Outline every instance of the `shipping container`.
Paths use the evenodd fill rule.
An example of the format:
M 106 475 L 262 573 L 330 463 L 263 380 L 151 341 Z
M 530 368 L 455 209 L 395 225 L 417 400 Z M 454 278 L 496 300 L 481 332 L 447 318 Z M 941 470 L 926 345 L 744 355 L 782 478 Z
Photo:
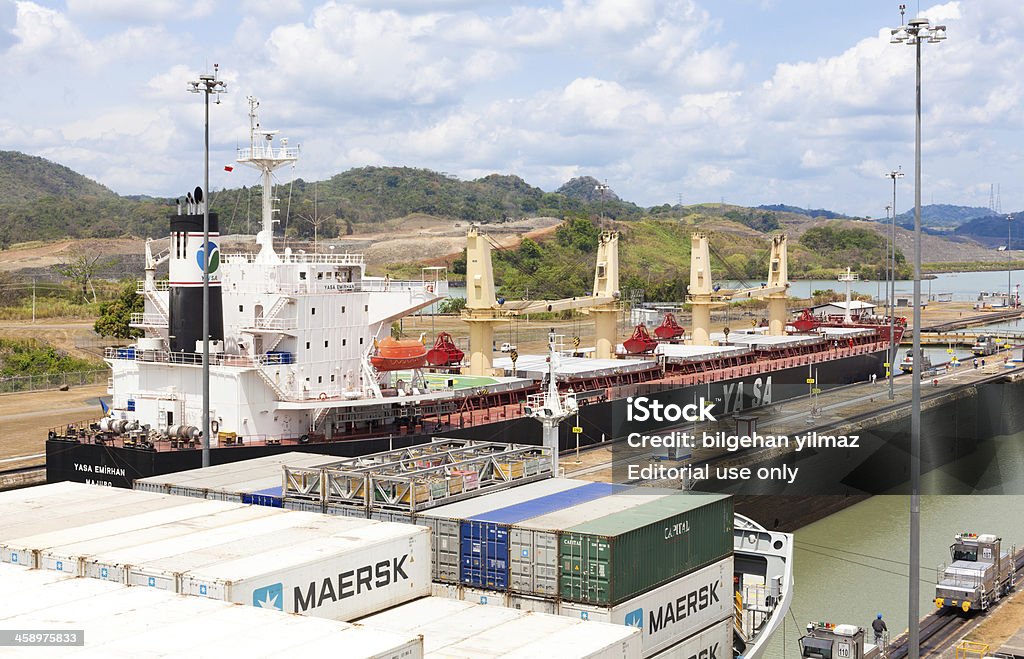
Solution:
M 90 557 L 99 554 L 105 554 L 122 549 L 164 540 L 176 540 L 192 534 L 204 534 L 211 531 L 258 519 L 274 514 L 273 510 L 244 506 L 209 514 L 121 533 L 110 534 L 79 542 L 55 545 L 38 553 L 37 568 L 55 570 L 78 576 L 86 576 L 82 563 Z
M 216 543 L 211 541 L 214 532 L 132 548 L 105 556 L 95 556 L 83 562 L 85 573 L 91 577 L 107 568 L 127 584 L 151 587 L 181 593 L 182 576 L 192 570 L 198 570 L 210 565 L 261 555 L 331 536 L 348 534 L 359 527 L 371 524 L 369 520 L 335 520 L 307 513 L 290 513 L 277 516 L 271 525 L 263 525 L 258 529 L 229 527 Z M 299 515 L 305 519 L 296 520 L 293 515 Z
M 284 465 L 311 468 L 336 461 L 337 457 L 299 452 L 291 452 L 275 455 L 140 479 L 133 484 L 136 490 L 162 493 L 275 507 L 283 507 L 283 497 Z M 316 512 L 320 512 L 322 505 L 318 504 Z
M 245 510 L 265 512 L 271 514 L 253 520 L 182 537 L 161 540 L 83 557 L 80 561 L 80 569 L 83 576 L 128 584 L 152 586 L 177 592 L 177 578 L 154 580 L 151 584 L 145 572 L 150 570 L 162 575 L 166 572 L 175 573 L 200 563 L 206 557 L 212 562 L 232 557 L 248 555 L 263 550 L 270 542 L 275 547 L 288 542 L 289 534 L 294 528 L 318 524 L 319 516 L 306 513 L 283 514 L 272 509 L 246 507 Z M 129 578 L 129 573 L 133 568 L 139 572 L 134 580 Z
M 543 497 L 593 485 L 590 481 L 558 478 L 542 480 L 427 510 L 415 515 L 400 513 L 392 514 L 387 521 L 414 523 L 429 527 L 432 532 L 432 580 L 450 583 L 461 581 L 461 522 L 465 518 Z
M 100 510 L 109 510 L 110 514 L 98 518 L 105 519 L 125 508 L 125 501 L 152 501 L 161 499 L 157 494 L 145 494 L 142 498 L 134 497 L 124 489 L 93 485 L 76 484 L 71 488 L 53 489 L 65 483 L 36 486 L 19 490 L 0 492 L 0 509 L 3 513 L 3 524 L 0 528 L 0 540 L 69 527 L 84 515 Z M 33 492 L 32 498 L 14 497 L 15 493 Z
M 614 606 L 597 606 L 562 601 L 559 610 L 561 615 L 582 619 L 641 628 L 644 656 L 649 656 L 678 643 L 712 624 L 732 618 L 734 612 L 733 595 L 733 558 L 729 557 Z
M 733 636 L 734 620 L 730 618 L 714 624 L 698 633 L 681 641 L 675 645 L 651 656 L 651 659 L 692 659 L 696 658 L 717 659 L 730 659 L 733 655 Z
M 629 509 L 567 528 L 559 535 L 560 597 L 565 601 L 605 605 L 615 605 L 683 575 L 731 555 L 733 546 L 733 501 L 729 495 L 683 493 L 660 498 Z
M 616 493 L 596 500 L 565 508 L 515 523 L 509 530 L 509 588 L 512 592 L 535 595 L 546 598 L 559 598 L 559 534 L 563 529 L 610 514 L 623 511 L 665 496 L 678 495 L 680 491 L 664 488 L 630 487 L 626 489 L 617 489 Z
M 507 607 L 525 611 L 555 615 L 559 614 L 559 605 L 558 600 L 550 598 L 534 597 L 509 593 Z
M 475 605 L 469 602 L 437 598 L 425 598 L 360 620 L 366 626 L 405 634 L 413 633 L 422 635 L 426 657 L 470 657 L 484 659 L 494 657 L 532 659 L 538 657 L 613 659 L 638 659 L 641 655 L 639 631 L 624 626 L 585 622 L 564 617 L 507 608 Z
M 519 521 L 568 507 L 606 497 L 622 487 L 604 483 L 591 482 L 575 488 L 521 501 L 517 503 L 467 517 L 460 522 L 460 582 L 466 585 L 505 591 L 509 586 L 509 525 Z
M 417 634 L 378 630 L 342 622 L 287 615 L 140 588 L 130 588 L 94 580 L 70 578 L 57 573 L 0 566 L 0 584 L 5 592 L 16 587 L 19 597 L 0 600 L 0 628 L 83 630 L 85 649 L 63 649 L 60 654 L 133 658 L 158 654 L 162 656 L 291 656 L 295 652 L 344 649 L 344 657 L 368 659 L 416 659 L 422 656 L 422 640 Z M 24 656 L 38 656 L 38 647 L 25 650 Z M 6 648 L 5 656 L 22 656 L 13 648 Z
M 349 620 L 430 594 L 430 531 L 423 527 L 407 525 L 370 522 L 339 535 L 325 537 L 273 551 L 224 562 L 214 563 L 180 574 L 180 593 L 321 617 Z M 346 521 L 324 517 L 333 522 Z
M 130 496 L 119 509 L 106 509 L 94 511 L 88 515 L 81 515 L 73 521 L 66 522 L 63 528 L 16 537 L 0 538 L 0 561 L 30 567 L 39 567 L 39 552 L 53 547 L 126 532 L 240 507 L 242 505 L 223 502 L 201 501 L 166 495 L 144 495 L 142 500 L 136 499 L 132 490 L 121 490 Z M 50 528 L 52 524 L 42 523 L 39 528 Z

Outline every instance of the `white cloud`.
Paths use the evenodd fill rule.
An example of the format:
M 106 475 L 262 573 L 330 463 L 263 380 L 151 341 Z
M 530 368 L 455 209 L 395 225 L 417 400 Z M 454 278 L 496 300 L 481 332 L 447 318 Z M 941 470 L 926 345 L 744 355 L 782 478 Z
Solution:
M 149 22 L 175 20 L 180 21 L 207 16 L 213 9 L 212 3 L 208 0 L 189 1 L 177 0 L 67 0 L 67 7 L 70 14 L 84 18 L 123 22 Z

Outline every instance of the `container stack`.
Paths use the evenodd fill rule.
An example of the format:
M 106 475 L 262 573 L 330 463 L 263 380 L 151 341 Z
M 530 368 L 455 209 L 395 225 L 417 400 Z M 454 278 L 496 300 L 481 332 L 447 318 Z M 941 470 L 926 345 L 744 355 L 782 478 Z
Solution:
M 336 518 L 319 514 L 85 485 L 59 484 L 0 494 L 4 522 L 0 527 L 0 560 L 27 568 L 37 568 L 113 582 L 340 620 L 348 620 L 430 594 L 430 533 L 428 528 L 356 518 Z
M 314 469 L 337 461 L 337 457 L 301 452 L 288 452 L 248 460 L 138 479 L 133 484 L 135 490 L 275 507 L 284 507 L 294 510 L 305 510 L 313 512 L 322 512 L 322 504 L 299 499 L 285 499 L 283 495 L 283 469 L 285 465 L 298 469 Z
M 431 510 L 417 516 L 417 524 L 433 518 L 435 529 L 459 529 L 459 585 L 435 575 L 434 595 L 491 605 L 640 627 L 645 658 L 675 648 L 703 645 L 700 650 L 732 651 L 733 513 L 731 498 L 725 495 L 694 494 L 671 490 L 590 483 L 536 497 L 539 483 L 491 495 Z M 569 482 L 552 478 L 552 484 Z
M 4 647 L 4 657 L 71 656 L 84 655 L 132 659 L 145 656 L 182 656 L 205 657 L 262 656 L 305 654 L 331 656 L 344 647 L 344 656 L 353 659 L 417 659 L 424 656 L 422 638 L 417 634 L 378 629 L 337 621 L 289 615 L 147 589 L 89 579 L 81 579 L 46 571 L 0 565 L 0 585 L 5 593 L 17 593 L 0 601 L 0 627 L 5 629 L 58 630 L 62 646 L 49 653 L 37 647 Z
M 733 510 L 731 497 L 558 478 L 518 478 L 495 490 L 467 491 L 464 469 L 467 456 L 490 464 L 489 477 L 514 477 L 519 471 L 499 466 L 509 462 L 509 454 L 481 442 L 443 439 L 430 445 L 348 459 L 343 470 L 335 463 L 318 467 L 293 467 L 284 461 L 282 505 L 290 507 L 289 500 L 316 506 L 310 499 L 294 499 L 294 492 L 304 488 L 318 496 L 330 491 L 321 508 L 336 520 L 405 522 L 427 527 L 431 530 L 430 563 L 431 593 L 438 597 L 527 611 L 640 627 L 644 657 L 700 646 L 693 654 L 731 649 L 733 605 Z M 173 576 L 185 568 L 175 556 L 150 558 L 151 572 L 132 571 L 128 579 L 150 578 L 177 583 L 176 588 L 199 588 L 204 585 Z M 417 495 L 421 476 L 456 473 L 461 487 L 444 486 L 445 496 Z M 271 477 L 281 463 L 266 463 L 257 467 L 236 462 L 235 467 L 255 482 Z M 298 533 L 269 531 L 258 541 L 270 552 L 279 550 L 281 537 L 301 537 Z M 113 557 L 119 565 L 142 560 L 125 553 Z M 389 488 L 400 469 L 407 480 L 399 487 Z M 216 577 L 224 583 L 240 577 L 227 570 Z M 239 485 L 245 479 L 232 481 L 235 491 L 256 486 Z M 243 545 L 220 548 L 238 554 Z M 298 601 L 307 602 L 312 594 L 304 593 Z M 115 565 L 105 565 L 109 574 L 117 571 Z M 192 550 L 204 557 L 207 547 Z M 193 485 L 204 481 L 194 473 Z

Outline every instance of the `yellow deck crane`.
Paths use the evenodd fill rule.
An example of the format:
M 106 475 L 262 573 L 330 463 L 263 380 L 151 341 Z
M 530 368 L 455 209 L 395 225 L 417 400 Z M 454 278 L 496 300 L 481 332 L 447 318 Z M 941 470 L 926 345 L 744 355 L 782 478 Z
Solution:
M 786 292 L 789 286 L 787 260 L 786 235 L 773 236 L 767 284 L 756 288 L 726 289 L 716 289 L 712 282 L 710 266 L 709 239 L 703 232 L 694 232 L 691 241 L 691 270 L 687 301 L 692 306 L 693 328 L 691 334 L 692 345 L 710 345 L 711 310 L 715 307 L 723 307 L 736 300 L 766 298 L 768 302 L 769 335 L 783 335 L 786 323 Z
M 541 312 L 554 312 L 572 309 L 587 309 L 595 315 L 596 331 L 596 357 L 601 358 L 614 357 L 615 333 L 615 314 L 619 312 L 618 265 L 618 232 L 607 231 L 600 233 L 593 295 L 547 301 L 503 301 L 500 305 L 496 298 L 491 255 L 492 242 L 476 225 L 471 225 L 467 233 L 466 274 L 466 306 L 460 317 L 470 325 L 470 375 L 492 375 L 494 326 L 516 316 Z

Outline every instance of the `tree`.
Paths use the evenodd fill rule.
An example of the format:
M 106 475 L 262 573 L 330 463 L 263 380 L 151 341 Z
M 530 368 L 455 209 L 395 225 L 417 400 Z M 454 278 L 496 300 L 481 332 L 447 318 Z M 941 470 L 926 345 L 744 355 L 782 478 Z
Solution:
M 92 293 L 92 302 L 96 303 L 96 294 L 93 282 L 97 275 L 112 264 L 112 260 L 105 257 L 98 249 L 96 245 L 82 245 L 67 254 L 59 265 L 55 266 L 58 272 L 81 288 L 83 301 L 88 302 L 90 289 Z
M 467 300 L 464 298 L 448 298 L 441 301 L 438 306 L 438 313 L 443 314 L 457 314 L 466 308 Z
M 143 335 L 143 331 L 129 326 L 132 313 L 140 313 L 144 311 L 144 302 L 142 297 L 137 294 L 135 281 L 127 281 L 122 286 L 121 290 L 115 298 L 102 304 L 99 311 L 99 317 L 94 325 L 94 331 L 101 336 L 112 337 L 122 339 L 135 338 Z

